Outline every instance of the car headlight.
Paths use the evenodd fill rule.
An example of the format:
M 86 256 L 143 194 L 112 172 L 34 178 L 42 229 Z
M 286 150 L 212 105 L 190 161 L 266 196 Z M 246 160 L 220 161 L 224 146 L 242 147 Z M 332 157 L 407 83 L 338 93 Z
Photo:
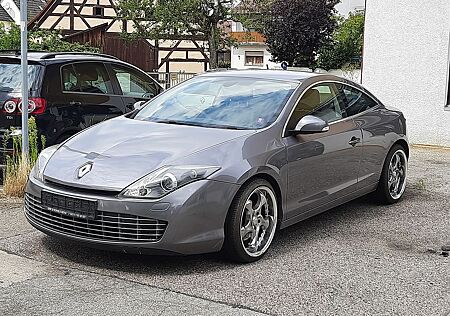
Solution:
M 56 151 L 58 149 L 58 145 L 54 145 L 47 148 L 42 151 L 39 155 L 31 172 L 31 175 L 35 178 L 41 181 L 43 181 L 43 176 L 44 170 L 49 160 Z
M 124 189 L 120 195 L 124 197 L 143 198 L 156 199 L 164 196 L 187 184 L 206 178 L 220 169 L 220 167 L 208 166 L 171 166 L 161 168 L 147 175 Z

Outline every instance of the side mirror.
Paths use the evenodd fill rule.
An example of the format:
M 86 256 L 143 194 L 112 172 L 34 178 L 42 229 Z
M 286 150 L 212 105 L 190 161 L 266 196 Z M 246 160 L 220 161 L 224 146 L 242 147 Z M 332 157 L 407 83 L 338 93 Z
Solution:
M 310 115 L 306 115 L 298 122 L 294 130 L 291 130 L 290 133 L 294 135 L 303 134 L 307 134 L 320 133 L 329 131 L 329 126 L 327 122 L 315 116 Z
M 135 110 L 139 110 L 143 108 L 143 107 L 146 102 L 147 101 L 139 101 L 135 103 L 134 103 L 133 107 Z

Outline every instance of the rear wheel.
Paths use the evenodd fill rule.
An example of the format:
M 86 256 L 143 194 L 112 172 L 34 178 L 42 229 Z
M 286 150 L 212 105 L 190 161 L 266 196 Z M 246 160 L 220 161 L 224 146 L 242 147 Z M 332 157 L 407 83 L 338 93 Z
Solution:
M 376 193 L 376 195 L 379 201 L 386 204 L 392 204 L 398 202 L 402 197 L 406 188 L 407 168 L 408 159 L 404 148 L 399 145 L 394 145 L 389 152 L 386 158 Z
M 225 229 L 225 239 L 224 250 L 230 260 L 246 263 L 259 260 L 266 253 L 272 242 L 276 229 L 278 212 L 276 195 L 271 185 L 267 181 L 260 179 L 256 179 L 241 189 L 233 201 L 229 211 Z

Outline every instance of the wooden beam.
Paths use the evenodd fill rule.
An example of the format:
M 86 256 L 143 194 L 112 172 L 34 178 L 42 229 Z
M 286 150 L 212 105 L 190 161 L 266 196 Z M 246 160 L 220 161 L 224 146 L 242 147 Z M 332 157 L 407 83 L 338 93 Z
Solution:
M 33 18 L 29 25 L 30 27 L 31 23 L 34 28 L 39 28 L 42 24 L 43 22 L 49 15 L 61 2 L 61 0 L 53 0 L 53 2 L 48 2 L 43 11 L 42 11 L 37 15 Z
M 69 12 L 70 8 L 69 6 L 62 14 L 61 13 L 58 19 L 57 19 L 49 29 L 51 30 L 55 30 L 54 29 L 57 25 L 66 15 Z
M 77 17 L 79 17 L 84 23 L 87 27 L 87 28 L 91 28 L 91 27 L 87 21 L 86 20 L 81 13 L 81 11 L 86 3 L 87 3 L 87 0 L 84 0 L 80 6 L 79 5 L 78 11 L 74 6 L 73 8 L 76 13 L 77 13 Z
M 74 0 L 70 0 L 70 24 L 69 28 L 72 32 L 74 29 L 74 8 L 73 10 L 74 6 Z
M 174 51 L 183 52 L 199 52 L 204 51 L 203 49 L 199 48 L 191 48 L 179 47 Z M 171 51 L 174 49 L 170 47 L 160 47 L 159 50 L 162 51 Z
M 203 49 L 201 52 L 205 59 L 207 59 L 209 62 L 209 58 L 205 53 Z M 199 49 L 201 49 L 198 43 L 194 40 L 191 42 L 193 42 L 195 46 Z
M 166 62 L 168 62 L 170 57 L 177 47 L 180 45 L 181 41 L 180 39 L 171 49 L 167 55 L 162 59 L 158 67 L 158 69 Z
M 204 59 L 200 59 L 190 58 L 186 59 L 182 58 L 171 58 L 173 59 L 168 59 L 163 62 L 166 62 L 167 60 L 171 62 L 208 62 L 208 60 Z

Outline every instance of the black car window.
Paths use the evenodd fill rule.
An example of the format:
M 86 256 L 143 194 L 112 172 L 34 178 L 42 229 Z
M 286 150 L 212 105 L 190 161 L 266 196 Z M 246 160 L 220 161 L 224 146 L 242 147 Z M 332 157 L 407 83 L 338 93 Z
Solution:
M 123 95 L 128 96 L 142 98 L 152 98 L 158 94 L 158 90 L 155 83 L 149 78 L 133 70 L 115 65 L 111 65 L 117 78 L 119 84 L 122 91 Z
M 62 66 L 62 75 L 63 91 L 70 92 L 95 93 L 98 94 L 113 94 L 111 82 L 104 65 L 99 63 L 77 63 L 73 64 Z
M 343 91 L 345 95 L 345 109 L 347 116 L 352 116 L 367 110 L 377 105 L 377 104 L 372 98 L 368 96 L 364 93 L 357 89 L 350 86 L 344 85 L 343 87 Z
M 300 119 L 306 115 L 314 115 L 328 122 L 332 122 L 343 118 L 344 114 L 341 107 L 341 101 L 342 97 L 339 90 L 337 88 L 334 83 L 322 83 L 324 84 L 319 84 L 309 89 L 303 94 L 294 111 L 288 124 L 288 130 L 294 128 Z

